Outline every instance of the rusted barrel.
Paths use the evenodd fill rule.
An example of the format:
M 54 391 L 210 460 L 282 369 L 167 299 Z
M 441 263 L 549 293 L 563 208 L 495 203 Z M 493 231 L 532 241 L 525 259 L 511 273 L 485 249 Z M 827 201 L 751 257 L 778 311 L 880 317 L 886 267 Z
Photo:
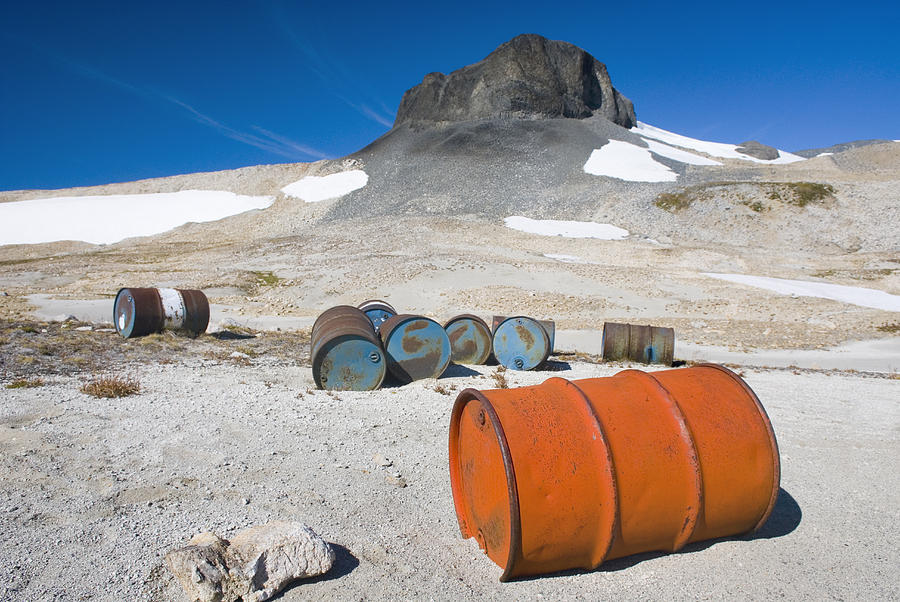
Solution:
M 629 369 L 611 377 L 571 381 L 553 377 L 540 385 L 515 389 L 460 392 L 452 411 L 449 441 L 450 475 L 456 512 L 463 537 L 475 537 L 488 556 L 503 569 L 502 580 L 578 568 L 594 569 L 606 560 L 649 551 L 676 551 L 691 542 L 751 532 L 764 525 L 774 506 L 780 483 L 780 462 L 775 436 L 765 410 L 751 389 L 734 373 L 719 365 L 703 364 L 695 367 L 649 373 Z
M 549 356 L 553 348 L 553 335 L 556 326 L 550 321 L 539 321 L 533 318 L 522 316 L 507 317 L 503 316 L 493 316 L 493 334 L 492 343 L 494 355 L 498 362 L 507 368 L 517 370 L 531 370 L 541 365 Z
M 117 332 L 125 338 L 131 338 L 161 332 L 165 329 L 179 330 L 196 337 L 205 332 L 208 325 L 210 312 L 208 300 L 204 293 L 198 290 L 163 288 L 122 288 L 117 292 L 113 309 L 113 319 Z
M 314 381 L 319 389 L 364 391 L 377 389 L 382 383 L 386 373 L 386 361 L 372 323 L 364 312 L 355 307 L 343 305 L 330 308 L 319 316 L 313 326 L 311 334 L 311 361 Z
M 438 378 L 445 370 L 450 362 L 451 350 L 449 338 L 443 327 L 435 321 L 423 316 L 401 314 L 387 319 L 382 325 L 379 333 L 387 357 L 388 371 L 403 384 L 416 380 L 428 378 Z
M 451 346 L 451 361 L 460 364 L 474 364 L 478 365 L 486 363 L 492 352 L 492 337 L 490 327 L 480 318 L 471 314 L 462 314 L 453 317 L 445 323 L 444 328 L 448 335 Z
M 361 310 L 365 313 L 372 323 L 377 333 L 382 323 L 387 319 L 397 314 L 397 312 L 391 305 L 384 301 L 376 299 L 372 299 L 363 302 L 357 306 Z
M 607 361 L 629 360 L 648 364 L 655 363 L 667 365 L 671 365 L 673 361 L 675 336 L 672 328 L 606 322 L 603 327 L 602 340 L 603 359 Z

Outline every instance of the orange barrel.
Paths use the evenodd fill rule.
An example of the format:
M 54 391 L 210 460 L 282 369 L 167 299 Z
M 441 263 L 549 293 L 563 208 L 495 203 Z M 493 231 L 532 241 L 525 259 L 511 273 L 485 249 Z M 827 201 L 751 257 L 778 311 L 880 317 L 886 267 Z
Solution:
M 122 288 L 117 292 L 113 309 L 113 319 L 117 332 L 125 338 L 131 338 L 159 332 L 165 329 L 181 330 L 195 337 L 205 332 L 208 325 L 210 314 L 208 299 L 202 291 L 198 290 L 163 288 Z
M 310 354 L 314 381 L 319 389 L 364 391 L 377 389 L 382 383 L 386 373 L 386 363 L 379 340 L 370 319 L 358 308 L 344 305 L 332 307 L 321 314 L 314 323 L 311 333 Z
M 449 338 L 451 346 L 451 361 L 460 364 L 485 364 L 490 356 L 492 349 L 492 336 L 490 328 L 481 318 L 471 314 L 463 314 L 453 317 L 445 323 L 444 328 Z
M 379 332 L 387 358 L 388 371 L 403 384 L 421 379 L 440 377 L 450 363 L 451 348 L 448 336 L 443 327 L 435 321 L 423 316 L 402 314 L 389 318 L 383 322 Z
M 488 556 L 504 570 L 500 581 L 570 569 L 595 569 L 606 560 L 651 551 L 676 551 L 690 542 L 749 533 L 764 525 L 774 506 L 780 483 L 780 463 L 776 439 L 766 412 L 751 389 L 735 373 L 715 364 L 702 364 L 695 367 L 649 373 L 630 369 L 610 377 L 571 381 L 554 377 L 537 386 L 500 390 L 464 390 L 458 396 L 452 411 L 449 440 L 450 478 L 456 512 L 463 538 L 474 537 Z
M 357 307 L 365 313 L 372 322 L 376 332 L 378 332 L 382 323 L 387 319 L 397 314 L 397 312 L 391 305 L 384 301 L 377 299 L 371 299 L 360 303 Z
M 674 329 L 663 327 L 614 323 L 607 323 L 603 325 L 602 340 L 603 359 L 607 361 L 629 360 L 648 364 L 655 363 L 671 365 L 674 357 L 674 346 L 675 340 Z

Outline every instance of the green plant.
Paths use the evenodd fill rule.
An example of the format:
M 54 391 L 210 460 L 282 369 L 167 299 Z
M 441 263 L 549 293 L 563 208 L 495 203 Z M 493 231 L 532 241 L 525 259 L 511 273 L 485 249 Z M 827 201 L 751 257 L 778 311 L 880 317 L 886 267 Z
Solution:
M 255 284 L 258 286 L 275 286 L 282 280 L 271 271 L 253 271 L 252 273 L 255 277 Z
M 17 379 L 6 385 L 7 389 L 29 388 L 42 387 L 45 383 L 43 379 L 39 377 L 28 379 Z
M 760 201 L 752 201 L 754 202 L 747 201 L 743 201 L 743 204 L 753 211 L 759 213 L 766 210 L 768 208 Z
M 659 208 L 669 212 L 676 212 L 687 208 L 691 205 L 692 201 L 691 197 L 685 192 L 680 192 L 676 193 L 660 193 L 653 204 Z
M 784 184 L 791 192 L 792 196 L 784 201 L 796 206 L 803 207 L 810 203 L 820 201 L 832 196 L 835 191 L 831 185 L 818 183 L 806 182 L 793 182 Z
M 879 326 L 877 328 L 879 331 L 893 334 L 900 333 L 900 322 L 894 322 L 890 323 L 886 323 Z

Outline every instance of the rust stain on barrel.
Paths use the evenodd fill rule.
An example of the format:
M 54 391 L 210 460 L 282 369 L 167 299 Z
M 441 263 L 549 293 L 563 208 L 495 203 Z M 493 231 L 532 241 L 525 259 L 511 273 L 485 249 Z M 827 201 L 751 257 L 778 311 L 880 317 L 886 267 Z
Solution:
M 519 336 L 520 340 L 522 340 L 525 345 L 525 347 L 529 349 L 533 347 L 535 343 L 534 337 L 530 331 L 522 324 L 516 324 L 515 329 Z
M 455 345 L 458 340 L 467 330 L 463 328 L 459 328 L 452 331 L 452 332 L 448 333 L 451 345 Z
M 424 346 L 424 342 L 420 338 L 416 337 L 407 336 L 402 338 L 402 347 L 405 352 L 410 353 L 416 353 Z M 411 326 L 407 331 L 412 330 Z
M 428 327 L 428 322 L 424 320 L 417 320 L 410 323 L 406 328 L 407 332 L 424 329 Z

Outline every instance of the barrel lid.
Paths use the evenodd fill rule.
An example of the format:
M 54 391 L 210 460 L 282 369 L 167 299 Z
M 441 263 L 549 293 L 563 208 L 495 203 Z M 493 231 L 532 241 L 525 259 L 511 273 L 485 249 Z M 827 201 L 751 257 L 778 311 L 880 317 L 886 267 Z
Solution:
M 386 362 L 382 351 L 374 341 L 355 333 L 348 333 L 328 340 L 314 353 L 313 375 L 317 386 L 322 389 L 367 391 L 377 389 L 382 384 L 386 371 Z
M 388 369 L 399 380 L 404 383 L 426 378 L 438 378 L 446 369 L 451 359 L 451 348 L 448 335 L 441 325 L 432 319 L 422 316 L 403 314 L 388 318 L 382 325 L 379 332 L 388 361 Z
M 444 326 L 449 338 L 451 346 L 451 361 L 460 364 L 482 364 L 486 363 L 491 354 L 492 348 L 491 332 L 486 322 L 477 316 L 470 314 L 462 314 L 449 319 Z
M 536 368 L 548 358 L 551 350 L 549 337 L 545 329 L 537 320 L 524 316 L 513 316 L 505 319 L 496 326 L 493 337 L 493 351 L 498 362 L 508 368 L 518 370 L 530 370 Z

